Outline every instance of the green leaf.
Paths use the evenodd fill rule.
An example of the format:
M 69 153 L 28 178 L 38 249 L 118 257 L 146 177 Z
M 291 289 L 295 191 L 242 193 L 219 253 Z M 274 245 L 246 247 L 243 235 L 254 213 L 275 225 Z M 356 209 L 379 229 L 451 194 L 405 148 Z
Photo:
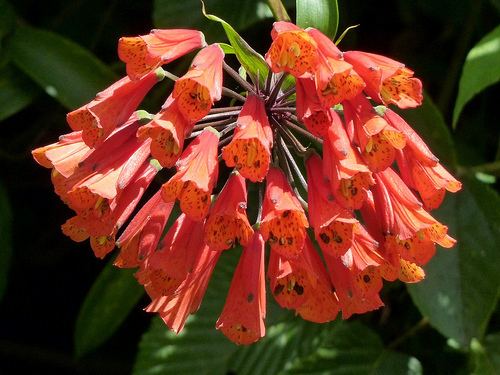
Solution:
M 137 304 L 144 293 L 143 289 L 133 276 L 134 270 L 129 269 L 125 270 L 116 268 L 110 261 L 95 281 L 92 287 L 86 297 L 78 316 L 75 331 L 75 351 L 78 358 L 97 348 L 113 335 L 124 321 L 130 312 Z
M 453 141 L 449 130 L 441 113 L 428 94 L 424 92 L 424 100 L 422 105 L 418 108 L 398 112 L 426 142 L 431 149 L 439 158 L 441 162 L 456 168 L 457 163 L 457 159 Z
M 459 117 L 465 105 L 476 95 L 489 86 L 497 83 L 500 79 L 500 26 L 498 26 L 478 42 L 469 52 L 466 58 L 459 84 L 458 94 L 453 113 L 453 126 L 455 127 Z
M 235 30 L 229 23 L 214 15 L 208 14 L 205 11 L 205 7 L 203 7 L 203 14 L 210 20 L 221 23 L 231 45 L 234 49 L 237 59 L 247 72 L 252 78 L 252 81 L 256 82 L 257 75 L 261 84 L 264 84 L 269 71 L 269 67 L 263 57 L 252 48 Z
M 2 183 L 0 181 L 0 301 L 2 298 L 6 289 L 8 278 L 8 273 L 10 266 L 10 261 L 12 253 L 12 241 L 11 237 L 12 217 L 11 209 L 7 193 Z
M 229 341 L 222 333 L 215 329 L 217 319 L 222 310 L 233 272 L 237 262 L 240 251 L 233 249 L 222 254 L 214 271 L 200 309 L 196 314 L 189 317 L 182 332 L 177 336 L 158 318 L 154 319 L 150 328 L 143 336 L 139 345 L 139 349 L 133 373 L 142 375 L 149 374 L 225 374 L 226 363 L 230 355 L 236 350 L 236 346 Z
M 38 89 L 28 77 L 27 77 L 20 71 L 11 65 L 6 65 L 0 69 L 0 121 L 20 111 L 30 104 L 37 95 L 38 93 Z
M 153 20 L 156 27 L 166 28 L 179 27 L 197 29 L 203 31 L 209 43 L 221 41 L 224 35 L 221 31 L 212 24 L 206 21 L 202 13 L 200 0 L 185 0 L 180 2 L 169 0 L 154 0 Z M 238 30 L 243 30 L 263 19 L 271 18 L 272 14 L 265 0 L 240 0 L 236 2 L 233 0 L 205 0 L 206 6 L 212 12 L 225 19 Z
M 328 374 L 333 370 L 335 374 L 422 374 L 421 365 L 417 359 L 406 355 L 385 350 L 379 337 L 371 330 L 358 323 L 337 322 L 321 335 L 325 338 L 314 350 L 311 354 L 296 360 L 290 368 L 285 369 L 284 373 L 301 374 Z
M 57 34 L 51 32 L 28 27 L 18 27 L 15 33 L 9 40 L 8 46 L 11 59 L 16 65 L 43 88 L 45 92 L 56 99 L 69 109 L 75 108 L 89 101 L 95 97 L 96 93 L 102 90 L 116 79 L 115 74 L 104 64 L 88 51 L 77 44 Z
M 296 24 L 302 28 L 313 27 L 319 30 L 332 39 L 334 39 L 337 31 L 339 19 L 339 14 L 337 0 L 296 0 Z
M 456 246 L 449 250 L 439 249 L 432 261 L 425 267 L 426 279 L 419 284 L 407 285 L 414 302 L 422 314 L 427 317 L 432 325 L 445 336 L 454 340 L 462 347 L 468 347 L 472 338 L 481 339 L 497 301 L 500 284 L 500 273 L 497 268 L 500 263 L 500 253 L 497 246 L 500 241 L 500 199 L 494 191 L 472 178 L 464 178 L 464 190 L 447 197 L 441 209 L 436 212 L 436 217 L 449 226 L 450 232 L 457 240 Z
M 471 345 L 471 351 L 475 367 L 473 374 L 476 375 L 494 375 L 500 373 L 500 332 L 495 333 L 487 336 L 482 344 L 478 341 L 474 340 Z

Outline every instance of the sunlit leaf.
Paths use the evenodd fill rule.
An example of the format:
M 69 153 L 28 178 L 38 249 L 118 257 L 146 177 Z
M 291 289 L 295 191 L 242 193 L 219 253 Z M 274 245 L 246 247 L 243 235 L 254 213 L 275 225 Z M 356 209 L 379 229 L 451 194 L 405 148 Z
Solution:
M 133 276 L 134 270 L 117 269 L 110 261 L 106 266 L 96 280 L 86 297 L 78 316 L 75 331 L 75 350 L 78 357 L 82 356 L 97 348 L 113 335 L 125 320 L 129 313 L 136 305 L 144 293 L 143 289 Z
M 420 362 L 415 358 L 403 354 L 385 350 L 379 337 L 371 330 L 358 323 L 339 322 L 333 325 L 326 333 L 322 332 L 324 339 L 309 355 L 298 359 L 284 372 L 288 374 L 325 374 L 331 372 L 337 374 L 412 374 L 416 375 L 422 373 Z
M 226 363 L 230 355 L 238 348 L 232 343 L 220 332 L 215 329 L 215 324 L 220 313 L 221 313 L 232 276 L 240 252 L 235 249 L 223 253 L 214 271 L 200 309 L 196 314 L 189 317 L 183 330 L 179 335 L 175 335 L 159 318 L 154 319 L 150 328 L 143 336 L 139 345 L 139 349 L 134 369 L 134 374 L 174 374 L 178 373 L 189 374 L 225 374 Z
M 3 184 L 0 183 L 0 300 L 1 300 L 5 292 L 7 284 L 10 265 L 10 261 L 12 252 L 11 233 L 12 219 L 12 215 L 8 196 Z
M 471 49 L 466 58 L 459 84 L 459 90 L 453 113 L 453 125 L 455 126 L 464 107 L 472 98 L 489 86 L 497 83 L 500 79 L 500 25 L 484 37 Z
M 17 28 L 15 33 L 9 40 L 8 46 L 11 59 L 16 65 L 42 87 L 45 92 L 56 99 L 69 109 L 77 107 L 94 98 L 97 92 L 102 90 L 117 78 L 110 69 L 87 50 L 75 43 L 55 33 L 24 26 Z
M 471 351 L 473 356 L 475 368 L 473 374 L 476 375 L 494 375 L 500 373 L 500 331 L 486 336 L 483 343 L 476 340 L 473 341 L 471 345 Z
M 302 28 L 313 27 L 318 29 L 332 39 L 335 37 L 337 31 L 339 19 L 339 14 L 337 0 L 296 0 L 296 24 Z
M 38 93 L 38 88 L 33 82 L 20 71 L 11 65 L 7 65 L 0 69 L 0 121 L 16 113 L 24 108 L 31 103 Z
M 454 340 L 463 347 L 468 347 L 472 338 L 482 338 L 492 312 L 497 302 L 500 283 L 500 274 L 498 270 L 500 255 L 498 248 L 500 241 L 500 200 L 497 194 L 487 186 L 470 178 L 463 177 L 464 189 L 458 193 L 448 196 L 440 210 L 436 212 L 436 217 L 448 225 L 451 233 L 458 241 L 456 246 L 450 250 L 438 250 L 437 254 L 425 268 L 427 278 L 421 283 L 409 285 L 409 290 L 413 300 L 423 315 L 427 317 L 432 325 L 445 336 Z

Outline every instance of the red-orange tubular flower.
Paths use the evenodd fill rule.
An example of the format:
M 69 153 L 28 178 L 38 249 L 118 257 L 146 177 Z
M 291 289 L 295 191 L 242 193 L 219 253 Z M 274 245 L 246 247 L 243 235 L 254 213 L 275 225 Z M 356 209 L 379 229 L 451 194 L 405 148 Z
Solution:
M 352 133 L 354 139 L 360 148 L 362 157 L 372 172 L 376 172 L 381 171 L 391 166 L 395 159 L 397 150 L 403 149 L 406 144 L 406 139 L 404 134 L 389 124 L 387 120 L 376 113 L 368 100 L 364 96 L 360 95 L 351 100 L 344 102 L 344 113 L 348 130 Z
M 169 63 L 180 57 L 194 50 L 202 47 L 206 45 L 203 33 L 197 30 L 183 29 L 172 29 L 168 30 L 158 29 L 153 29 L 150 34 L 134 37 L 123 37 L 119 39 L 118 48 L 118 54 L 120 59 L 126 63 L 126 68 L 128 76 L 133 80 L 139 79 L 162 65 Z
M 243 106 L 237 120 L 237 126 L 232 140 L 223 150 L 222 155 L 228 167 L 235 167 L 240 172 L 242 176 L 254 182 L 261 181 L 265 178 L 269 169 L 271 155 L 270 151 L 273 144 L 273 137 L 272 132 L 266 112 L 264 100 L 254 95 L 250 95 Z
M 216 328 L 220 330 L 227 337 L 236 344 L 242 345 L 247 345 L 257 341 L 265 335 L 265 328 L 264 321 L 266 313 L 265 273 L 264 266 L 264 250 L 265 244 L 260 232 L 255 232 L 247 245 L 243 250 L 240 260 L 236 268 L 226 300 L 223 310 L 216 324 Z
M 309 157 L 306 163 L 308 183 L 309 188 L 308 196 L 309 221 L 314 230 L 317 242 L 323 251 L 338 257 L 343 255 L 351 246 L 353 238 L 353 227 L 358 222 L 354 217 L 352 212 L 340 206 L 335 200 L 328 183 L 324 178 L 322 169 L 323 169 L 321 158 L 318 155 L 314 154 Z
M 330 182 L 332 193 L 339 204 L 348 209 L 359 209 L 366 199 L 368 190 L 374 183 L 370 170 L 362 161 L 357 150 L 353 146 L 350 142 L 345 129 L 338 115 L 334 115 L 332 123 L 329 128 L 327 134 L 323 147 L 323 171 L 324 175 Z
M 139 282 L 144 285 L 146 290 L 152 299 L 156 298 L 163 295 L 168 295 L 175 291 L 192 271 L 195 261 L 200 252 L 204 250 L 206 246 L 203 240 L 203 221 L 194 221 L 182 213 L 169 230 L 158 249 L 141 263 L 140 269 L 136 275 Z
M 343 101 L 352 99 L 362 91 L 365 85 L 362 79 L 353 68 L 353 66 L 344 60 L 343 54 L 331 40 L 319 31 L 315 29 L 310 29 L 306 32 L 317 42 L 319 53 L 319 61 L 315 71 L 315 82 L 319 98 L 324 107 L 328 108 Z
M 379 294 L 383 281 L 420 282 L 425 276 L 424 266 L 434 256 L 437 244 L 447 248 L 455 245 L 446 228 L 426 211 L 440 206 L 446 191 L 457 192 L 462 186 L 442 165 L 422 139 L 401 116 L 385 106 L 393 104 L 401 108 L 416 107 L 422 103 L 422 84 L 404 64 L 382 56 L 356 51 L 342 52 L 329 38 L 314 28 L 303 29 L 289 22 L 275 22 L 271 33 L 272 43 L 258 69 L 249 65 L 254 61 L 235 54 L 243 67 L 239 72 L 225 62 L 221 44 L 206 45 L 202 32 L 194 30 L 154 30 L 148 35 L 121 38 L 118 45 L 119 58 L 125 62 L 128 75 L 97 95 L 95 100 L 69 113 L 66 118 L 73 132 L 62 136 L 57 142 L 32 150 L 34 160 L 50 170 L 55 192 L 76 214 L 62 225 L 62 231 L 74 241 L 89 240 L 95 255 L 102 258 L 116 246 L 120 249 L 114 265 L 124 268 L 138 268 L 136 276 L 152 299 L 145 311 L 158 313 L 168 327 L 179 334 L 189 315 L 198 310 L 219 257 L 233 257 L 244 247 L 216 328 L 237 344 L 251 344 L 265 335 L 264 319 L 266 314 L 264 258 L 269 257 L 267 276 L 271 292 L 279 305 L 292 310 L 303 319 L 320 323 L 334 320 L 340 311 L 345 319 L 383 306 Z M 165 77 L 175 82 L 164 103 L 153 115 L 136 109 L 156 82 Z M 160 67 L 200 48 L 187 71 L 178 78 Z M 254 224 L 247 216 L 247 202 L 257 207 Z M 237 84 L 235 88 L 223 87 L 224 72 Z M 170 220 L 177 200 L 182 212 Z
M 136 81 L 131 80 L 127 77 L 123 78 L 112 85 L 105 90 L 97 94 L 96 98 L 89 103 L 67 114 L 67 122 L 74 131 L 82 130 L 82 137 L 85 143 L 90 147 L 94 147 L 98 145 L 112 133 L 115 128 L 123 124 L 131 116 L 145 96 L 155 84 L 164 78 L 162 71 L 156 71 L 148 74 L 141 79 Z
M 173 98 L 177 100 L 178 104 L 178 108 L 188 122 L 194 123 L 203 118 L 210 110 L 215 101 L 220 100 L 222 92 L 222 69 L 224 53 L 218 44 L 212 44 L 202 49 L 195 57 L 188 72 L 174 83 Z
M 380 55 L 358 51 L 348 51 L 343 54 L 344 59 L 352 65 L 357 73 L 361 76 L 366 84 L 365 91 L 372 99 L 384 104 L 394 104 L 401 108 L 412 108 L 422 104 L 422 84 L 420 80 L 413 77 L 413 71 L 407 68 L 402 63 Z
M 272 167 L 269 172 L 266 178 L 267 182 L 262 211 L 261 231 L 264 239 L 268 241 L 272 250 L 287 258 L 296 258 L 302 250 L 306 236 L 306 229 L 309 225 L 303 209 L 295 194 L 293 193 L 285 176 L 279 169 Z
M 188 123 L 180 112 L 177 106 L 177 102 L 170 95 L 159 113 L 155 115 L 151 121 L 145 125 L 140 127 L 137 132 L 137 138 L 142 139 L 151 138 L 151 144 L 150 148 L 152 156 L 165 168 L 169 168 L 173 167 L 181 154 L 183 149 L 185 138 L 191 131 L 192 127 Z
M 204 237 L 206 242 L 212 250 L 224 250 L 233 247 L 238 243 L 245 247 L 253 234 L 253 230 L 249 222 L 246 214 L 247 202 L 247 192 L 245 180 L 238 172 L 234 172 L 229 178 L 224 187 L 212 206 L 204 229 Z
M 291 23 L 282 21 L 274 23 L 271 34 L 273 41 L 269 50 L 266 55 L 266 60 L 271 69 L 274 73 L 287 72 L 296 77 L 310 77 L 318 63 L 318 47 L 316 41 L 304 30 Z
M 194 220 L 201 220 L 207 215 L 210 205 L 210 198 L 212 190 L 217 180 L 218 173 L 217 147 L 219 139 L 218 133 L 213 129 L 205 129 L 185 150 L 177 163 L 177 173 L 166 183 L 162 187 L 162 197 L 167 203 L 179 199 L 181 210 Z
M 130 222 L 117 241 L 117 245 L 120 250 L 120 252 L 114 263 L 117 267 L 126 268 L 132 268 L 137 267 L 154 252 L 157 246 L 173 207 L 173 202 L 167 203 L 162 200 L 159 190 L 139 211 Z

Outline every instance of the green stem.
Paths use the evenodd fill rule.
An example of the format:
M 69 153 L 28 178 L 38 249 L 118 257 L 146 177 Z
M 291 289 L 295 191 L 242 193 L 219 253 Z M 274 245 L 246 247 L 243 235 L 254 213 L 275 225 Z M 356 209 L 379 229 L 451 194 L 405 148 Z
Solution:
M 273 14 L 274 18 L 278 21 L 286 21 L 290 22 L 292 20 L 291 19 L 286 10 L 281 0 L 267 0 L 268 4 Z
M 423 317 L 418 323 L 406 331 L 400 336 L 398 337 L 387 346 L 387 349 L 393 349 L 397 347 L 403 343 L 403 342 L 412 337 L 421 330 L 425 328 L 429 325 L 429 321 L 427 317 Z
M 468 168 L 470 171 L 475 172 L 480 172 L 490 174 L 497 176 L 500 176 L 500 160 L 497 161 L 480 165 Z

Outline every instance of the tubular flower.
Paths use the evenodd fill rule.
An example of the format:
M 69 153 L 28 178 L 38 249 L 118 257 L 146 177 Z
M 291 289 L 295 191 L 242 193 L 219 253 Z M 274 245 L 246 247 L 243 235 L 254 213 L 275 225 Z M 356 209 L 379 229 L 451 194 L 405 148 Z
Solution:
M 234 132 L 234 136 L 228 146 L 223 148 L 222 155 L 228 167 L 236 167 L 243 177 L 247 178 L 253 182 L 262 181 L 265 177 L 269 169 L 273 135 L 267 116 L 263 100 L 256 96 L 250 95 L 245 102 L 238 117 L 237 126 Z
M 319 256 L 314 249 L 310 240 L 306 239 L 303 250 L 299 256 L 295 259 L 287 259 L 281 256 L 277 253 L 271 250 L 269 262 L 268 275 L 271 291 L 275 299 L 280 306 L 289 309 L 293 309 L 306 320 L 323 323 L 335 319 L 338 312 L 338 300 L 332 289 L 328 276 Z
M 190 126 L 178 109 L 176 101 L 170 96 L 160 111 L 150 122 L 145 125 L 140 127 L 137 132 L 137 138 L 142 139 L 151 138 L 151 147 L 150 145 L 151 154 L 164 168 L 170 168 L 174 166 L 179 157 L 182 152 L 186 135 L 191 132 L 192 126 Z
M 401 108 L 412 108 L 418 106 L 422 103 L 422 84 L 420 80 L 413 77 L 413 71 L 407 68 L 401 63 L 381 55 L 357 51 L 348 51 L 343 54 L 345 60 L 351 64 L 359 75 L 361 76 L 366 84 L 365 91 L 372 99 L 384 104 L 394 104 Z
M 315 82 L 311 79 L 297 79 L 296 84 L 297 116 L 302 121 L 309 132 L 314 135 L 323 139 L 326 138 L 328 129 L 334 120 L 333 117 L 338 116 L 334 110 L 329 108 L 325 109 L 321 103 L 318 96 L 314 93 L 315 87 Z
M 148 92 L 156 83 L 164 78 L 163 74 L 160 70 L 159 72 L 151 72 L 138 81 L 132 81 L 127 77 L 123 78 L 112 85 L 105 90 L 97 94 L 96 98 L 89 103 L 71 112 L 67 116 L 67 121 L 71 128 L 76 131 L 82 130 L 82 138 L 89 147 L 94 147 L 100 143 L 110 135 L 115 128 L 126 122 L 138 106 Z
M 206 246 L 203 240 L 203 226 L 204 222 L 192 220 L 182 213 L 169 230 L 157 250 L 143 261 L 139 270 L 136 275 L 139 282 L 144 285 L 146 290 L 152 299 L 170 294 L 178 288 L 192 270 L 196 259 L 200 252 L 205 250 Z
M 172 95 L 176 99 L 178 108 L 186 120 L 190 123 L 195 123 L 204 117 L 210 110 L 214 102 L 221 99 L 222 89 L 222 66 L 224 57 L 224 53 L 218 44 L 213 44 L 202 49 L 195 57 L 188 72 L 176 81 Z
M 228 180 L 212 207 L 204 229 L 204 237 L 207 244 L 213 250 L 221 250 L 228 249 L 234 246 L 238 243 L 245 246 L 247 245 L 250 238 L 253 234 L 253 230 L 249 222 L 246 214 L 247 200 L 247 192 L 245 179 L 236 171 Z
M 160 190 L 140 209 L 140 210 L 129 223 L 117 241 L 117 245 L 120 250 L 120 252 L 114 263 L 117 267 L 124 268 L 132 268 L 137 267 L 154 252 L 157 246 L 173 207 L 173 202 L 165 203 L 161 198 Z
M 315 29 L 311 29 L 307 32 L 316 41 L 319 51 L 319 62 L 315 71 L 315 80 L 316 86 L 320 100 L 324 107 L 327 108 L 346 100 L 349 100 L 361 93 L 365 85 L 361 77 L 357 74 L 352 65 L 345 61 L 342 53 L 331 40 L 319 31 Z
M 128 76 L 133 80 L 139 79 L 162 65 L 169 63 L 196 49 L 200 48 L 206 45 L 204 35 L 200 32 L 196 30 L 182 29 L 173 29 L 169 30 L 153 29 L 150 34 L 134 37 L 123 37 L 119 39 L 118 46 L 118 54 L 120 59 L 126 63 L 126 68 Z
M 397 151 L 403 149 L 406 144 L 406 139 L 403 133 L 393 127 L 382 117 L 376 113 L 368 100 L 363 96 L 358 96 L 352 100 L 344 103 L 344 110 L 347 126 L 353 128 L 354 136 L 361 150 L 362 157 L 372 172 L 379 172 L 391 166 L 395 159 Z
M 194 220 L 201 220 L 207 215 L 210 205 L 210 198 L 212 190 L 217 180 L 218 173 L 217 146 L 219 137 L 216 131 L 212 129 L 205 129 L 185 150 L 177 163 L 177 173 L 166 183 L 162 187 L 162 197 L 167 203 L 179 199 L 181 210 Z
M 157 313 L 169 328 L 179 334 L 190 314 L 198 311 L 219 258 L 236 257 L 244 247 L 216 327 L 235 344 L 251 344 L 265 335 L 265 273 L 273 296 L 279 305 L 308 321 L 323 323 L 335 319 L 340 310 L 344 319 L 379 308 L 382 280 L 415 283 L 425 278 L 425 265 L 436 253 L 436 244 L 449 249 L 455 243 L 446 226 L 425 211 L 439 207 L 446 191 L 457 192 L 462 186 L 443 166 L 422 139 L 401 116 L 383 105 L 395 104 L 401 108 L 418 106 L 422 100 L 421 82 L 402 64 L 382 56 L 355 51 L 343 52 L 317 29 L 304 30 L 288 22 L 275 22 L 271 33 L 272 43 L 258 68 L 248 58 L 239 72 L 227 64 L 220 44 L 206 45 L 202 33 L 194 30 L 153 30 L 150 34 L 119 39 L 119 56 L 126 64 L 128 75 L 97 95 L 96 99 L 68 114 L 67 120 L 73 132 L 60 137 L 59 141 L 31 151 L 36 162 L 50 170 L 55 192 L 75 214 L 62 225 L 63 233 L 78 243 L 88 239 L 95 256 L 102 258 L 117 246 L 116 267 L 137 269 L 136 278 L 152 299 L 145 311 Z M 155 116 L 137 108 L 154 84 L 166 76 L 175 83 L 164 104 L 155 109 Z M 200 47 L 188 70 L 178 78 L 160 67 Z M 224 72 L 238 85 L 235 89 L 222 86 Z M 246 45 L 238 36 L 230 42 Z M 173 206 L 179 200 L 180 215 Z M 396 160 L 398 172 L 391 168 Z
M 279 169 L 272 167 L 268 173 L 266 189 L 262 211 L 261 231 L 264 239 L 268 241 L 272 249 L 281 255 L 288 258 L 296 258 L 302 250 L 306 235 L 306 229 L 309 225 L 303 209 L 290 187 L 284 174 Z
M 308 197 L 309 217 L 309 221 L 314 230 L 317 241 L 323 252 L 329 252 L 330 254 L 338 257 L 343 255 L 351 246 L 353 238 L 353 229 L 357 221 L 351 212 L 339 206 L 335 200 L 329 188 L 329 184 L 324 179 L 322 171 L 322 163 L 321 158 L 317 155 L 313 154 L 306 162 L 307 174 L 309 186 Z
M 264 321 L 266 314 L 266 302 L 264 260 L 264 240 L 259 232 L 255 232 L 247 246 L 243 250 L 240 260 L 235 271 L 224 307 L 220 316 L 216 324 L 216 328 L 218 329 L 233 342 L 240 345 L 247 345 L 257 341 L 265 335 L 265 330 Z
M 318 62 L 318 49 L 316 41 L 305 31 L 293 24 L 283 21 L 274 23 L 271 34 L 273 41 L 269 50 L 266 55 L 266 60 L 271 69 L 274 73 L 287 72 L 298 78 L 302 78 L 311 76 Z
M 350 209 L 359 209 L 367 197 L 370 186 L 375 183 L 368 168 L 361 160 L 358 152 L 349 141 L 347 134 L 339 117 L 334 115 L 334 120 L 328 130 L 327 137 L 323 146 L 323 173 L 329 181 L 331 186 L 331 190 L 336 200 L 344 207 Z

